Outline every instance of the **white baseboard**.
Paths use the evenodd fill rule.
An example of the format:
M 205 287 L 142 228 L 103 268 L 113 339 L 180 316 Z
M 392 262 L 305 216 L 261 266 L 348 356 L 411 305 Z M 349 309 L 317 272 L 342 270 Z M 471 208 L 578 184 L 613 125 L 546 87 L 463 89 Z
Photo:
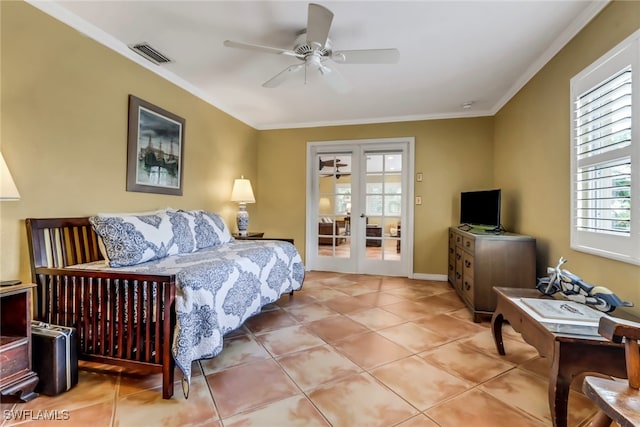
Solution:
M 420 280 L 445 281 L 444 282 L 448 281 L 448 275 L 436 274 L 412 273 L 414 274 L 408 278 Z M 309 272 L 314 271 L 310 269 L 308 265 L 305 265 L 305 271 Z M 342 272 L 334 271 L 336 273 L 351 274 L 355 274 L 357 273 Z
M 412 279 L 424 280 L 443 281 L 447 281 L 448 279 L 448 275 L 434 274 L 414 273 Z

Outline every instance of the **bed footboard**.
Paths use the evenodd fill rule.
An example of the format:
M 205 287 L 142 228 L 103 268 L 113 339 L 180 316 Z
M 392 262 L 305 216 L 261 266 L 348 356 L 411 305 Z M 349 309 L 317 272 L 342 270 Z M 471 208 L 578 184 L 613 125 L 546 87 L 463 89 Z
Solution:
M 145 367 L 152 371 L 161 371 L 163 375 L 163 398 L 168 399 L 173 395 L 174 373 L 174 362 L 171 352 L 172 334 L 175 323 L 175 276 L 132 274 L 68 268 L 69 265 L 100 260 L 101 256 L 97 248 L 97 239 L 86 218 L 67 219 L 26 219 L 32 270 L 32 279 L 37 285 L 34 300 L 34 319 L 50 323 L 75 327 L 78 334 L 78 353 L 82 359 L 132 368 Z

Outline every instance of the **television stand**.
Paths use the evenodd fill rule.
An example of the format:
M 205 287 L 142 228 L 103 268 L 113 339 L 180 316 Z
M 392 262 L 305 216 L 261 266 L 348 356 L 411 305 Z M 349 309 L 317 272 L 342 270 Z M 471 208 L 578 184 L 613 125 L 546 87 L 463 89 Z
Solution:
M 507 232 L 496 233 L 484 230 L 473 229 L 466 231 L 456 227 L 450 227 L 449 232 L 448 263 L 448 280 L 461 298 L 472 312 L 474 322 L 480 322 L 483 317 L 491 316 L 496 306 L 496 295 L 493 291 L 494 286 L 517 288 L 535 288 L 536 280 L 536 243 L 534 238 Z

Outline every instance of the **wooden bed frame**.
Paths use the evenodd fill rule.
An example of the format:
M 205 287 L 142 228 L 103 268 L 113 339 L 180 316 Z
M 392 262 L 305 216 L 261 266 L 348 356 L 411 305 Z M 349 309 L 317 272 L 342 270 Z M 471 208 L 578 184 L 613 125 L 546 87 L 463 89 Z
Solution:
M 73 269 L 73 265 L 96 261 L 104 259 L 98 247 L 98 238 L 86 217 L 78 218 L 26 219 L 26 224 L 33 282 L 37 285 L 34 298 L 34 319 L 44 322 L 77 328 L 79 357 L 85 360 L 118 365 L 128 368 L 145 368 L 149 371 L 162 372 L 162 394 L 164 399 L 169 399 L 173 394 L 174 380 L 174 361 L 171 353 L 172 337 L 175 324 L 175 276 L 108 272 L 95 270 Z

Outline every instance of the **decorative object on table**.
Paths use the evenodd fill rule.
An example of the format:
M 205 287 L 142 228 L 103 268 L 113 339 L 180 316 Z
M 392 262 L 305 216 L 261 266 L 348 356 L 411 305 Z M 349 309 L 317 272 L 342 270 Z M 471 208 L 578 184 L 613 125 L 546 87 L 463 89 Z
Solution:
M 522 310 L 528 313 L 536 321 L 551 332 L 583 336 L 598 336 L 598 323 L 601 318 L 609 315 L 590 306 L 573 301 L 568 301 L 564 299 L 560 299 L 539 297 L 525 297 L 516 302 Z
M 239 236 L 246 236 L 249 220 L 249 215 L 246 209 L 246 203 L 255 203 L 255 199 L 250 181 L 242 176 L 240 179 L 235 179 L 231 196 L 231 201 L 239 203 L 239 209 L 236 216 L 238 232 Z
M 129 117 L 128 140 L 127 173 L 127 191 L 131 191 L 175 195 L 182 195 L 183 160 L 184 146 L 185 119 L 129 94 Z
M 601 311 L 596 310 L 587 305 L 572 301 L 568 301 L 556 299 L 534 298 L 521 298 L 522 303 L 537 313 L 541 317 L 540 321 L 564 321 L 589 322 L 597 324 L 601 317 L 607 315 Z
M 543 295 L 552 295 L 560 291 L 567 299 L 592 306 L 597 309 L 604 312 L 612 312 L 617 306 L 630 307 L 634 305 L 631 302 L 623 301 L 615 294 L 607 288 L 602 286 L 595 286 L 588 283 L 576 275 L 567 270 L 560 268 L 568 261 L 561 256 L 556 266 L 547 268 L 548 277 L 538 278 L 536 287 Z

